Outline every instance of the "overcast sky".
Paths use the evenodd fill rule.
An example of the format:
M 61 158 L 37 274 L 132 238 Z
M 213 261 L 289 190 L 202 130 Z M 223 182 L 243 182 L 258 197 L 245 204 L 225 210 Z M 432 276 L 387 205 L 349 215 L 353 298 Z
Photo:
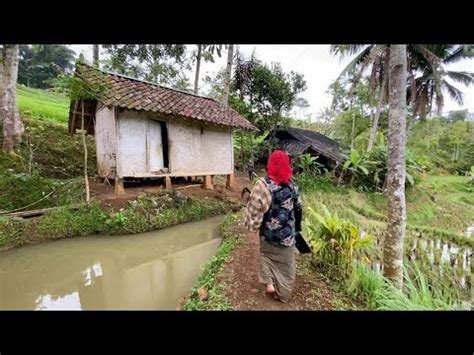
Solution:
M 334 81 L 345 66 L 349 62 L 350 58 L 341 61 L 329 53 L 329 45 L 239 45 L 239 49 L 247 56 L 255 49 L 257 58 L 268 64 L 272 62 L 280 62 L 285 71 L 293 70 L 303 74 L 307 84 L 307 90 L 301 94 L 310 104 L 309 112 L 314 116 L 322 109 L 330 104 L 331 98 L 326 92 L 330 84 Z M 467 88 L 461 84 L 455 83 L 465 94 L 464 99 L 464 106 L 459 106 L 445 93 L 445 100 L 444 111 L 467 109 L 474 113 L 474 86 Z M 215 63 L 209 63 L 203 62 L 200 77 L 204 78 L 207 74 L 211 75 L 226 65 L 227 54 L 224 50 L 221 58 L 217 57 Z M 446 67 L 449 70 L 454 70 L 474 72 L 474 60 L 464 60 Z M 82 52 L 87 60 L 92 60 L 92 45 L 71 45 L 78 54 Z M 194 72 L 189 72 L 190 83 L 194 83 Z M 190 46 L 191 51 L 194 46 Z

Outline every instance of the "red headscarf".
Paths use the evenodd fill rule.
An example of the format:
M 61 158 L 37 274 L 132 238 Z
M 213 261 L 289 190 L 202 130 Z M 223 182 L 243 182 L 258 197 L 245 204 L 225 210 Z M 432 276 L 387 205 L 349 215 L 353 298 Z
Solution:
M 288 183 L 292 177 L 292 171 L 288 155 L 284 152 L 280 150 L 275 150 L 269 158 L 267 168 L 267 176 L 271 178 L 277 185 L 282 184 L 280 183 L 288 184 Z

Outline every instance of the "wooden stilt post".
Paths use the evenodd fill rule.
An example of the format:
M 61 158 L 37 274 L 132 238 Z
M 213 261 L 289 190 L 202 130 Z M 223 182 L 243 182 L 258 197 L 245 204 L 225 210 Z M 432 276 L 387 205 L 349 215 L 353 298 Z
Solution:
M 228 174 L 227 177 L 226 184 L 226 188 L 230 190 L 234 188 L 235 184 L 234 174 Z
M 205 175 L 204 177 L 203 188 L 207 190 L 212 190 L 213 188 L 212 179 L 210 175 Z
M 190 183 L 193 181 L 193 179 L 192 181 L 193 177 L 187 177 L 187 181 Z
M 116 177 L 115 180 L 114 186 L 115 190 L 115 194 L 123 194 L 125 193 L 124 186 L 124 182 L 123 178 Z
M 168 190 L 171 189 L 172 189 L 171 178 L 170 176 L 166 176 L 165 179 L 165 181 L 164 188 Z

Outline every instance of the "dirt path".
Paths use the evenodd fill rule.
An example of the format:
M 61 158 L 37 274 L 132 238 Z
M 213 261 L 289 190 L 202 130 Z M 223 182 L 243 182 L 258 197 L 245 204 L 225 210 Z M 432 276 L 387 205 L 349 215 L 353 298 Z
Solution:
M 297 254 L 297 274 L 295 287 L 292 299 L 286 304 L 276 301 L 265 294 L 265 287 L 258 282 L 259 258 L 259 241 L 257 235 L 248 233 L 233 251 L 227 263 L 217 278 L 226 285 L 227 295 L 236 310 L 323 310 L 346 309 L 351 308 L 350 301 L 343 295 L 333 289 L 323 276 L 311 269 L 309 256 Z

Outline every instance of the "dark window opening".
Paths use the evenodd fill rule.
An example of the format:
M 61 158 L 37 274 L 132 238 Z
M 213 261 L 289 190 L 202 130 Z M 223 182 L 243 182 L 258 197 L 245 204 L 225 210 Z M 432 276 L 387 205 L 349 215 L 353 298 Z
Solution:
M 167 126 L 166 122 L 160 120 L 162 138 L 163 152 L 163 156 L 164 166 L 165 168 L 169 168 L 169 148 L 168 133 Z

